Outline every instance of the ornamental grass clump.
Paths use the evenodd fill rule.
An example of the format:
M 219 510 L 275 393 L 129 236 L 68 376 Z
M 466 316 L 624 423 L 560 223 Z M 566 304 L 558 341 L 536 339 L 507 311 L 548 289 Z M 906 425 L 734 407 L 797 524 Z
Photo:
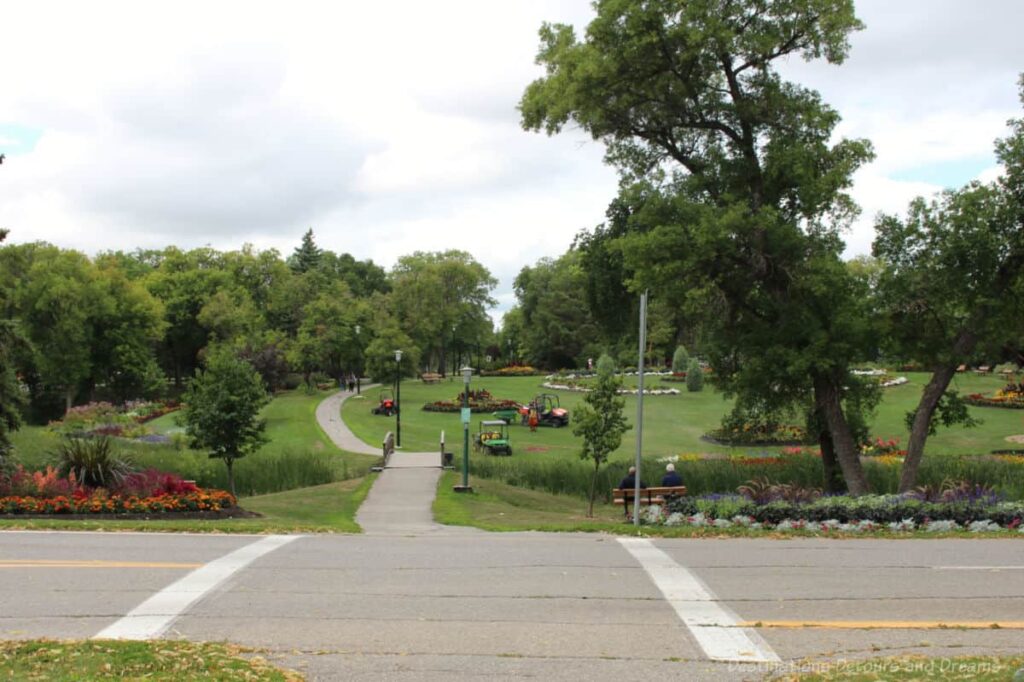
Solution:
M 80 438 L 68 437 L 57 447 L 58 470 L 63 477 L 73 477 L 81 485 L 93 488 L 108 488 L 118 486 L 133 469 L 131 462 L 116 452 L 109 437 Z

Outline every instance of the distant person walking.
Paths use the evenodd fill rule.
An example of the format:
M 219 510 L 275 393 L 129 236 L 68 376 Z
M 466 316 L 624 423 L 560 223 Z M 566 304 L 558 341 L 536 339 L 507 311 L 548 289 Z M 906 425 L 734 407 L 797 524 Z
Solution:
M 354 373 L 349 375 L 348 382 L 348 392 L 354 392 L 356 388 L 356 378 Z
M 666 474 L 663 476 L 661 484 L 664 487 L 675 487 L 682 486 L 683 482 L 680 476 L 675 470 L 674 464 L 670 463 L 666 467 Z
M 531 432 L 535 432 L 537 428 L 539 421 L 539 417 L 537 408 L 535 406 L 531 406 L 529 411 L 528 422 Z

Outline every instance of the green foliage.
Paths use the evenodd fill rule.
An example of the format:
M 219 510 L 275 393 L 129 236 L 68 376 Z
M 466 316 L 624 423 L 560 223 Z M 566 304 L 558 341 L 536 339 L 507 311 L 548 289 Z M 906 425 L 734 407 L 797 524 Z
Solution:
M 289 260 L 289 265 L 296 273 L 305 273 L 317 268 L 320 263 L 322 256 L 322 251 L 316 246 L 312 229 L 310 228 L 303 236 L 302 241 L 300 246 L 296 248 Z
M 8 320 L 0 320 L 0 471 L 5 466 L 8 454 L 11 448 L 10 433 L 17 430 L 22 425 L 21 410 L 26 402 L 13 367 L 16 347 L 27 344 L 15 323 Z
M 617 366 L 613 358 L 607 354 L 602 353 L 595 365 L 596 372 L 600 378 L 612 377 L 617 372 Z
M 695 358 L 691 358 L 687 367 L 686 384 L 688 392 L 699 392 L 703 390 L 704 384 L 704 373 L 699 361 Z
M 377 336 L 365 349 L 365 365 L 367 373 L 376 381 L 385 384 L 393 383 L 400 371 L 402 376 L 414 376 L 420 361 L 420 351 L 409 336 L 396 327 L 392 326 L 379 330 Z M 395 350 L 402 350 L 402 356 L 400 364 L 395 362 Z
M 855 448 L 839 405 L 849 365 L 862 359 L 874 338 L 863 314 L 865 297 L 841 260 L 841 230 L 857 212 L 847 192 L 853 171 L 872 156 L 868 142 L 834 137 L 839 117 L 815 92 L 781 80 L 775 64 L 795 56 L 841 64 L 848 50 L 850 33 L 861 28 L 851 0 L 791 0 L 771 4 L 672 2 L 663 3 L 600 2 L 582 41 L 568 25 L 543 25 L 538 60 L 547 72 L 527 88 L 520 105 L 523 127 L 553 134 L 571 122 L 607 145 L 607 159 L 622 175 L 619 210 L 627 217 L 612 245 L 622 253 L 621 272 L 628 272 L 632 288 L 658 290 L 674 304 L 705 311 L 708 334 L 707 356 L 723 386 L 731 392 L 789 404 L 806 404 L 812 391 L 830 405 L 826 417 L 852 491 L 866 491 Z
M 133 469 L 132 464 L 114 450 L 112 439 L 105 437 L 76 438 L 68 437 L 61 442 L 56 451 L 57 467 L 60 474 L 65 477 L 73 474 L 76 480 L 80 484 L 96 488 L 102 487 L 107 488 L 118 485 Z
M 579 366 L 581 358 L 584 365 L 587 340 L 597 336 L 597 328 L 579 293 L 583 287 L 584 275 L 579 266 L 579 254 L 571 251 L 556 259 L 545 258 L 532 266 L 524 267 L 516 277 L 514 287 L 522 319 L 523 333 L 520 348 L 525 360 L 534 366 L 555 369 Z
M 690 363 L 690 358 L 686 349 L 683 345 L 679 345 L 673 353 L 672 362 L 672 371 L 678 373 L 688 372 Z
M 192 446 L 209 451 L 210 457 L 223 459 L 227 468 L 230 492 L 235 493 L 232 469 L 234 460 L 245 456 L 267 441 L 264 434 L 266 422 L 259 417 L 260 410 L 270 401 L 259 374 L 246 362 L 227 349 L 219 349 L 208 356 L 205 370 L 197 373 L 186 394 L 183 416 L 187 432 L 192 440 Z
M 600 373 L 597 384 L 583 399 L 583 404 L 579 406 L 575 412 L 573 422 L 573 434 L 584 439 L 579 455 L 581 459 L 593 462 L 594 470 L 589 498 L 588 516 L 593 516 L 593 507 L 597 492 L 598 473 L 602 465 L 607 461 L 610 454 L 619 448 L 624 433 L 631 428 L 627 422 L 623 412 L 625 401 L 616 393 L 622 384 L 615 377 L 613 373 Z
M 487 309 L 495 303 L 490 294 L 497 282 L 487 269 L 465 251 L 449 250 L 442 252 L 417 252 L 400 258 L 392 273 L 392 297 L 394 317 L 403 331 L 420 350 L 426 364 L 446 373 L 452 371 L 449 358 L 452 353 L 465 357 L 475 348 L 476 342 L 490 334 L 492 325 Z

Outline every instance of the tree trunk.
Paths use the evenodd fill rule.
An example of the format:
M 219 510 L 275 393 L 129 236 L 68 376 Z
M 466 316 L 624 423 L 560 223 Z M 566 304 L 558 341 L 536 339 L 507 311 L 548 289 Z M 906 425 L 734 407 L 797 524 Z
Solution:
M 226 463 L 228 484 L 230 493 L 237 498 L 233 473 L 233 465 L 234 457 L 224 457 L 225 465 Z
M 439 364 L 438 372 L 444 379 L 447 374 L 447 364 L 446 347 L 443 338 L 440 345 Z
M 819 443 L 821 451 L 824 474 L 824 482 L 826 493 L 846 493 L 846 488 L 836 455 L 831 435 L 827 429 L 822 429 L 819 434 Z M 820 418 L 824 423 L 824 416 Z
M 590 493 L 589 497 L 588 518 L 592 518 L 595 499 L 598 474 L 600 466 L 600 460 L 595 461 L 595 470 L 593 475 Z
M 853 496 L 863 495 L 870 491 L 860 460 L 858 448 L 843 412 L 839 388 L 832 379 L 824 375 L 816 374 L 813 379 L 816 405 L 825 419 L 827 430 L 831 438 L 836 456 L 849 492 Z
M 73 406 L 73 401 L 75 393 L 75 388 L 70 386 L 66 388 L 65 395 L 65 413 L 67 414 Z
M 916 484 L 920 463 L 923 457 L 924 449 L 934 414 L 956 371 L 957 364 L 971 352 L 976 344 L 977 338 L 975 334 L 966 330 L 961 330 L 953 345 L 951 359 L 948 364 L 935 368 L 929 381 L 923 391 L 912 422 L 906 457 L 902 468 L 899 489 L 900 493 L 909 492 Z

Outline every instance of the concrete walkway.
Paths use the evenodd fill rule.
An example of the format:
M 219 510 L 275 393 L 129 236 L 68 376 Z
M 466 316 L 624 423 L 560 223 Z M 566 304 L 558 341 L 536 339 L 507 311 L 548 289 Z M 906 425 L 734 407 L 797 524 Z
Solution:
M 361 441 L 343 422 L 340 415 L 341 406 L 347 400 L 357 394 L 347 391 L 340 391 L 325 399 L 316 408 L 316 418 L 321 427 L 336 446 L 345 451 L 361 454 L 382 455 L 382 449 L 380 445 L 372 446 Z M 372 409 L 368 398 L 363 401 L 367 404 L 367 410 Z M 373 388 L 376 384 L 363 387 L 364 395 L 366 390 Z
M 396 451 L 390 458 L 387 466 L 380 474 L 357 513 L 356 521 L 368 535 L 408 535 L 435 534 L 441 532 L 462 534 L 473 530 L 445 526 L 435 523 L 432 514 L 432 506 L 441 472 L 441 458 L 439 449 L 435 452 L 412 452 Z M 341 405 L 355 394 L 347 391 L 340 391 L 321 402 L 316 409 L 317 419 L 323 429 L 338 447 L 350 452 L 381 455 L 381 448 L 370 446 L 358 439 L 344 423 L 340 416 Z

